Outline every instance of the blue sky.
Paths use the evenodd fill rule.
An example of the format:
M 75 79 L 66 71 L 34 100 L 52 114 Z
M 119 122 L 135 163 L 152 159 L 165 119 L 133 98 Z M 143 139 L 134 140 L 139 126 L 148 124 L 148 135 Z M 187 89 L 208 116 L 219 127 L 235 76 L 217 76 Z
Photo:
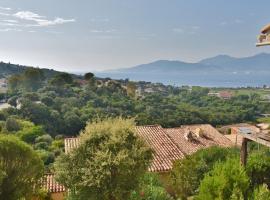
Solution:
M 0 0 L 0 60 L 13 63 L 52 68 L 65 71 L 92 71 L 132 66 L 161 59 L 179 60 L 194 62 L 204 58 L 221 54 L 226 54 L 239 57 L 251 55 L 262 52 L 270 52 L 270 47 L 255 48 L 256 37 L 260 30 L 265 24 L 270 23 L 270 17 L 269 13 L 270 1 L 264 0 L 251 1 L 241 0 L 127 0 Z

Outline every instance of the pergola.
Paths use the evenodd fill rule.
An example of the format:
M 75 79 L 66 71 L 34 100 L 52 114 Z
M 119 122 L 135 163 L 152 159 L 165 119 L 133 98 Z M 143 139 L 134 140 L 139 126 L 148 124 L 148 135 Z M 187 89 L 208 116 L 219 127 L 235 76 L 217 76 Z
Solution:
M 266 145 L 264 146 L 270 147 L 270 136 L 269 134 L 261 133 L 257 133 L 245 131 L 240 131 L 241 136 L 243 137 L 242 142 L 241 149 L 241 153 L 240 157 L 241 163 L 243 166 L 246 166 L 248 153 L 247 152 L 247 146 L 248 142 L 253 141 L 259 144 Z
M 240 157 L 241 163 L 243 166 L 246 166 L 248 153 L 247 150 L 247 146 L 248 142 L 253 141 L 259 144 L 266 145 L 264 146 L 270 147 L 270 134 L 260 133 L 255 133 L 251 131 L 247 130 L 244 130 L 240 131 L 240 133 L 243 137 L 241 148 L 241 153 Z M 269 24 L 262 28 L 261 33 L 258 37 L 258 41 L 256 44 L 257 47 L 270 45 L 270 24 Z

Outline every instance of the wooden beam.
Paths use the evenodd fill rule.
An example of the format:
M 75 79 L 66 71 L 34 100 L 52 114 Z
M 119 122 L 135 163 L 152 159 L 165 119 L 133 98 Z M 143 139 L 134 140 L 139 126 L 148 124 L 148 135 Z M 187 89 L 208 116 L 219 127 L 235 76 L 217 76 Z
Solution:
M 241 164 L 242 166 L 246 166 L 247 160 L 247 146 L 248 140 L 247 138 L 243 138 L 241 148 L 241 153 L 240 158 Z
M 270 141 L 265 140 L 261 138 L 258 137 L 262 136 L 264 135 L 260 135 L 246 134 L 241 134 L 243 137 L 258 143 L 264 145 L 268 147 L 270 147 Z

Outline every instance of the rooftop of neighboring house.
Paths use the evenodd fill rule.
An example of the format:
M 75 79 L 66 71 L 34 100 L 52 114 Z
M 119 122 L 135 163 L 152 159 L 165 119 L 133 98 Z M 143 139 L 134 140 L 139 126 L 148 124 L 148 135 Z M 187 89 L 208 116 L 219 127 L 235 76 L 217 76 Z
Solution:
M 247 133 L 249 132 L 256 133 L 260 132 L 260 128 L 259 128 L 254 125 L 249 124 L 245 123 L 240 123 L 242 124 L 236 124 L 231 126 L 231 130 L 234 130 L 240 132 Z
M 165 129 L 165 130 L 169 136 L 177 145 L 183 153 L 189 155 L 196 152 L 197 150 L 213 146 L 217 146 L 228 147 L 232 145 L 231 141 L 229 140 L 220 133 L 212 126 L 208 124 L 204 124 L 200 125 L 195 125 L 183 126 L 176 128 L 171 128 Z
M 56 182 L 55 177 L 53 174 L 47 174 L 43 179 L 43 180 L 42 184 L 44 189 L 51 194 L 54 193 L 62 193 L 66 191 L 66 190 L 64 186 Z
M 173 141 L 167 134 L 165 130 L 161 126 L 157 125 L 152 125 L 154 126 L 137 126 L 136 128 L 138 135 L 144 139 L 153 150 L 154 152 L 154 157 L 151 165 L 149 169 L 149 171 L 154 172 L 167 171 L 171 169 L 173 164 L 173 161 L 179 159 L 184 158 L 184 154 Z
M 233 95 L 232 92 L 228 91 L 220 91 L 219 93 L 219 97 L 224 99 L 228 99 L 232 98 Z
M 217 146 L 228 147 L 233 145 L 230 140 L 220 133 L 213 127 L 207 124 L 202 125 L 195 125 L 183 126 L 176 128 L 163 128 L 159 125 L 139 126 L 136 127 L 137 134 L 146 141 L 147 144 L 153 149 L 154 153 L 154 158 L 150 167 L 149 166 L 149 171 L 154 172 L 164 172 L 169 171 L 172 167 L 173 161 L 184 158 L 185 156 L 193 153 L 200 149 L 205 148 L 212 146 Z M 79 143 L 79 138 L 66 138 L 65 141 L 65 152 L 68 153 L 74 148 L 78 147 Z

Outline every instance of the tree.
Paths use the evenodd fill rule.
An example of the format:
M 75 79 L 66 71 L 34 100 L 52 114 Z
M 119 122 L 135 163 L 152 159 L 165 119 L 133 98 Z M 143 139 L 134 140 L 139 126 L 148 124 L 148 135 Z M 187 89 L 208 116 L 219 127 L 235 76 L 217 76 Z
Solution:
M 84 79 L 88 81 L 94 78 L 94 74 L 90 72 L 89 72 L 84 75 Z
M 195 195 L 198 190 L 199 185 L 205 174 L 212 170 L 214 164 L 220 161 L 225 161 L 229 157 L 235 154 L 236 149 L 231 149 L 216 147 L 211 147 L 209 148 L 200 150 L 193 154 L 183 159 L 175 161 L 173 165 L 173 168 L 170 175 L 172 183 L 173 188 L 176 195 L 182 199 L 186 199 L 190 196 Z
M 28 68 L 24 71 L 23 76 L 23 82 L 24 88 L 28 91 L 35 91 L 42 86 L 42 82 L 45 78 L 45 77 L 42 70 L 37 68 Z
M 57 160 L 55 165 L 57 178 L 59 182 L 69 188 L 73 197 L 79 200 L 89 199 L 118 200 L 126 200 L 133 190 L 134 190 L 138 187 L 140 178 L 145 172 L 149 164 L 152 157 L 152 152 L 145 144 L 135 133 L 135 128 L 134 121 L 130 119 L 115 118 L 117 119 L 109 119 L 88 124 L 85 129 L 81 134 L 80 139 L 81 142 L 79 147 L 68 154 L 61 155 Z
M 20 125 L 14 117 L 10 117 L 6 120 L 5 125 L 5 129 L 9 132 L 17 131 L 20 130 Z
M 36 138 L 45 134 L 45 132 L 42 126 L 36 126 L 34 125 L 30 127 L 25 127 L 21 130 L 17 132 L 17 134 L 21 140 L 27 143 L 32 144 L 35 142 Z
M 199 194 L 195 198 L 195 200 L 213 200 L 218 199 L 223 200 L 232 199 L 236 199 L 240 200 L 246 195 L 250 185 L 249 177 L 247 175 L 243 167 L 241 166 L 238 158 L 232 158 L 234 159 L 229 159 L 224 163 L 221 162 L 215 165 L 212 171 L 204 177 L 200 184 L 199 190 Z
M 15 136 L 0 135 L 0 177 L 2 176 L 0 183 L 0 199 L 10 200 L 27 199 L 31 199 L 33 194 L 34 196 L 35 190 L 39 189 L 38 185 L 43 173 L 43 164 L 41 160 L 38 155 L 34 152 L 32 148 L 23 142 L 18 140 Z
M 56 75 L 50 80 L 50 84 L 54 86 L 61 87 L 66 84 L 71 84 L 73 83 L 73 79 L 71 75 L 67 73 L 60 73 Z
M 136 93 L 136 88 L 137 88 L 135 83 L 133 82 L 128 82 L 127 85 L 127 94 L 131 97 L 135 97 Z
M 18 74 L 14 75 L 13 75 L 8 78 L 8 86 L 9 92 L 14 93 L 18 92 L 18 90 L 19 90 L 21 86 L 20 84 L 22 80 L 22 76 L 20 75 L 16 75 Z

